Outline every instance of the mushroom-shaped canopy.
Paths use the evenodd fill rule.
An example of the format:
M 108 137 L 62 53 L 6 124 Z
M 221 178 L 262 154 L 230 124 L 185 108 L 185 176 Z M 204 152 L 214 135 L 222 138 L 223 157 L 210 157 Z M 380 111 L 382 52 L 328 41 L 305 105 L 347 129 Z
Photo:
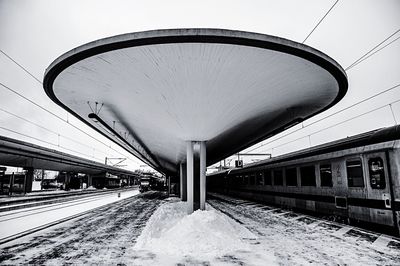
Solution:
M 326 55 L 306 45 L 277 37 L 247 32 L 217 29 L 174 29 L 131 33 L 102 39 L 83 45 L 64 54 L 54 61 L 47 69 L 44 80 L 45 91 L 52 100 L 147 163 L 164 173 L 175 173 L 178 165 L 186 160 L 186 141 L 207 141 L 207 165 L 212 164 L 331 107 L 345 95 L 348 86 L 346 74 L 338 64 Z

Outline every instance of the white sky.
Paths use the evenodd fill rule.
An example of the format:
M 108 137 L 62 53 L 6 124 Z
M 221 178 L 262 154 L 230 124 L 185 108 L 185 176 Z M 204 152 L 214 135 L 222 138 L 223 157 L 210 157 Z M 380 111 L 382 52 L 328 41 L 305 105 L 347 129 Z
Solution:
M 205 27 L 250 31 L 278 36 L 302 42 L 336 0 L 274 1 L 177 1 L 102 1 L 0 0 L 0 50 L 9 55 L 37 78 L 43 80 L 44 71 L 55 58 L 67 51 L 85 43 L 101 38 L 124 33 L 155 29 Z M 389 104 L 400 99 L 400 86 L 362 104 L 307 127 L 310 123 L 400 83 L 400 41 L 399 39 L 348 71 L 349 89 L 344 99 L 331 109 L 305 122 L 305 128 L 253 151 L 273 153 L 273 156 L 309 146 L 314 145 L 381 127 L 393 125 L 395 120 L 400 121 L 400 101 L 392 104 L 393 116 Z M 46 96 L 41 84 L 8 59 L 4 54 L 0 53 L 0 82 L 65 119 L 87 132 L 90 136 L 84 134 L 8 90 L 0 85 L 0 134 L 103 162 L 105 157 L 130 157 L 127 163 L 129 169 L 138 168 L 144 164 L 61 109 Z M 400 28 L 400 0 L 340 0 L 305 43 L 325 53 L 334 59 L 345 68 Z M 382 106 L 381 109 L 316 134 L 312 133 Z M 400 36 L 399 32 L 383 44 L 379 48 Z M 22 120 L 9 113 L 23 117 L 37 125 Z M 280 145 L 304 136 L 304 138 L 286 145 Z M 299 125 L 288 131 L 296 130 L 303 125 Z M 263 143 L 280 137 L 285 132 Z M 104 145 L 90 137 L 103 141 Z

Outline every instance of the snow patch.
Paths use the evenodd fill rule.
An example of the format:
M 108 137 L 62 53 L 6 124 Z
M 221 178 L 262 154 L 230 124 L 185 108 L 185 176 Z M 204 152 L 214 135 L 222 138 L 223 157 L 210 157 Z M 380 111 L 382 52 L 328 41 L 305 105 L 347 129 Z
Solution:
M 174 264 L 178 262 L 191 263 L 205 261 L 221 264 L 232 263 L 232 260 L 238 260 L 241 254 L 251 253 L 252 247 L 249 240 L 255 241 L 257 237 L 247 229 L 220 212 L 207 206 L 205 211 L 198 210 L 187 216 L 187 206 L 185 202 L 165 203 L 152 215 L 134 247 L 134 251 L 141 252 L 147 256 L 151 255 L 153 264 L 155 259 L 161 262 L 165 265 Z M 274 260 L 269 257 L 268 261 L 272 262 Z

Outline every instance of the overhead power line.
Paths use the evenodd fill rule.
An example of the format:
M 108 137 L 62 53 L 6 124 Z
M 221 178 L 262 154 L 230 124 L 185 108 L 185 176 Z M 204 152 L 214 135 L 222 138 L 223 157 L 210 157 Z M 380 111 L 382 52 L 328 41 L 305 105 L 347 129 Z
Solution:
M 349 106 L 339 110 L 331 114 L 317 120 L 301 128 L 297 129 L 282 136 L 266 143 L 264 143 L 257 147 L 255 147 L 246 152 L 247 153 L 251 152 L 262 147 L 277 141 L 283 138 L 293 134 L 304 129 L 322 121 L 335 115 L 343 112 L 356 106 L 368 101 L 381 95 L 388 92 L 400 87 L 400 83 L 380 92 L 373 95 L 353 104 Z
M 367 56 L 366 56 L 360 60 L 356 63 L 354 63 L 350 66 L 347 69 L 346 67 L 346 71 L 347 71 L 351 69 L 367 59 L 374 55 L 383 49 L 395 42 L 399 40 L 400 38 L 400 36 L 398 37 L 385 45 L 372 53 Z
M 10 60 L 20 67 L 20 68 L 34 79 L 41 84 L 43 83 L 31 73 L 25 68 L 16 61 L 11 57 L 3 51 L 0 48 L 0 52 L 4 55 Z
M 36 123 L 32 121 L 20 116 L 16 114 L 6 110 L 0 107 L 0 111 L 1 111 L 15 117 L 33 125 L 49 132 L 53 134 L 66 139 L 75 143 L 94 150 L 99 152 L 107 156 L 110 156 L 110 154 L 106 153 L 103 151 L 93 148 L 93 147 L 78 141 L 57 132 L 46 127 Z
M 32 139 L 36 140 L 40 142 L 44 143 L 61 148 L 81 155 L 89 158 L 93 158 L 98 160 L 100 161 L 104 160 L 102 158 L 98 158 L 93 155 L 93 156 L 77 151 L 70 149 L 61 145 L 60 145 L 38 138 L 13 130 L 0 126 L 0 129 L 11 132 L 15 134 L 19 135 Z
M 367 98 L 360 101 L 347 107 L 320 119 L 303 127 L 288 133 L 278 138 L 266 143 L 264 143 L 259 146 L 249 150 L 248 152 L 251 152 L 262 147 L 272 143 L 290 135 L 291 135 L 305 128 L 324 120 L 328 118 L 344 111 L 360 104 L 367 101 L 380 95 L 388 92 L 400 86 L 400 84 L 398 84 L 386 90 L 380 92 Z M 388 46 L 393 43 L 399 40 L 400 36 L 393 40 L 388 43 L 382 47 L 375 51 L 374 50 L 383 44 L 392 37 L 396 35 L 400 30 L 400 29 L 398 30 L 397 30 L 378 44 L 375 46 L 362 56 L 356 60 L 345 69 L 347 71 L 359 64 L 380 51 Z
M 356 60 L 345 69 L 345 71 L 347 71 L 357 65 L 363 61 L 381 50 L 399 39 L 400 37 L 397 38 L 389 43 L 378 50 L 374 52 L 372 52 L 388 40 L 399 32 L 400 32 L 400 28 L 393 33 L 378 44 L 371 49 L 366 53 Z M 370 54 L 371 53 L 373 54 Z
M 336 0 L 336 1 L 331 7 L 320 20 L 312 30 L 303 41 L 302 43 L 304 44 L 306 41 L 317 28 L 325 18 L 328 15 L 338 2 L 340 0 Z
M 0 82 L 0 85 L 4 88 L 8 90 L 22 98 L 41 109 L 59 119 L 64 122 L 65 122 L 70 125 L 74 128 L 81 132 L 100 143 L 111 149 L 119 154 L 123 156 L 125 156 L 124 154 L 120 152 L 98 139 L 92 136 L 78 127 L 68 122 L 58 115 L 39 104 L 38 104 L 35 102 L 24 96 L 18 92 L 9 87 L 4 84 Z M 137 163 L 134 161 L 130 158 L 127 159 L 131 160 L 131 161 Z
M 394 104 L 400 102 L 400 99 L 399 99 L 387 104 L 386 104 L 368 111 L 353 117 L 347 119 L 337 123 L 321 129 L 306 135 L 293 140 L 287 142 L 268 149 L 266 150 L 274 149 L 278 148 L 297 141 L 311 136 L 324 131 L 328 129 L 332 128 L 350 121 L 363 116 L 371 113 L 384 108 L 385 107 L 389 106 L 390 107 Z
M 39 104 L 24 96 L 11 88 L 0 82 L 0 85 L 4 88 L 12 92 L 22 98 L 26 100 L 32 104 L 36 106 L 60 120 L 66 123 L 79 131 L 89 137 L 104 145 L 120 155 L 125 156 L 124 154 L 118 151 L 109 145 L 100 140 L 95 137 L 84 131 L 78 127 L 72 124 L 68 121 L 51 111 Z M 29 71 L 10 56 L 2 50 L 0 48 L 0 52 L 4 55 L 11 61 L 18 66 L 26 73 L 39 83 L 42 84 L 42 82 Z M 129 160 L 135 163 L 137 163 L 135 161 L 128 157 Z

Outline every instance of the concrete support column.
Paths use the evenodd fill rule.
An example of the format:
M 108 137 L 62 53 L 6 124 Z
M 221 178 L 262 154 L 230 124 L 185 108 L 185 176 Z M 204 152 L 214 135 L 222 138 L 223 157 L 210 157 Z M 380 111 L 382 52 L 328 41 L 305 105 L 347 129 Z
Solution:
M 187 201 L 187 164 L 185 163 L 181 163 L 180 166 L 180 197 L 182 201 Z
M 27 193 L 32 192 L 32 187 L 34 176 L 34 168 L 32 167 L 27 167 L 23 169 L 26 170 L 25 175 L 25 183 L 24 192 Z
M 92 185 L 92 177 L 89 173 L 89 175 L 87 175 L 87 181 L 88 179 L 87 183 L 87 187 L 93 186 Z
M 201 143 L 200 141 L 200 208 L 201 210 L 205 210 L 206 192 L 206 144 L 203 140 Z
M 193 202 L 194 198 L 193 191 L 194 193 L 193 184 L 194 175 L 193 152 L 193 145 L 192 141 L 188 141 L 187 144 L 187 163 L 187 202 L 188 210 L 187 208 L 188 214 L 194 213 L 193 212 Z
M 74 174 L 71 172 L 66 172 L 65 179 L 65 190 L 70 190 L 70 188 L 71 176 Z
M 205 142 L 188 141 L 187 144 L 187 192 L 188 212 L 189 214 L 196 210 L 200 209 L 205 210 L 205 192 L 206 185 L 205 181 L 206 163 L 206 147 Z
M 171 191 L 171 181 L 170 183 L 171 179 L 170 181 L 171 177 L 169 176 L 167 176 L 168 184 L 168 197 L 170 195 Z

